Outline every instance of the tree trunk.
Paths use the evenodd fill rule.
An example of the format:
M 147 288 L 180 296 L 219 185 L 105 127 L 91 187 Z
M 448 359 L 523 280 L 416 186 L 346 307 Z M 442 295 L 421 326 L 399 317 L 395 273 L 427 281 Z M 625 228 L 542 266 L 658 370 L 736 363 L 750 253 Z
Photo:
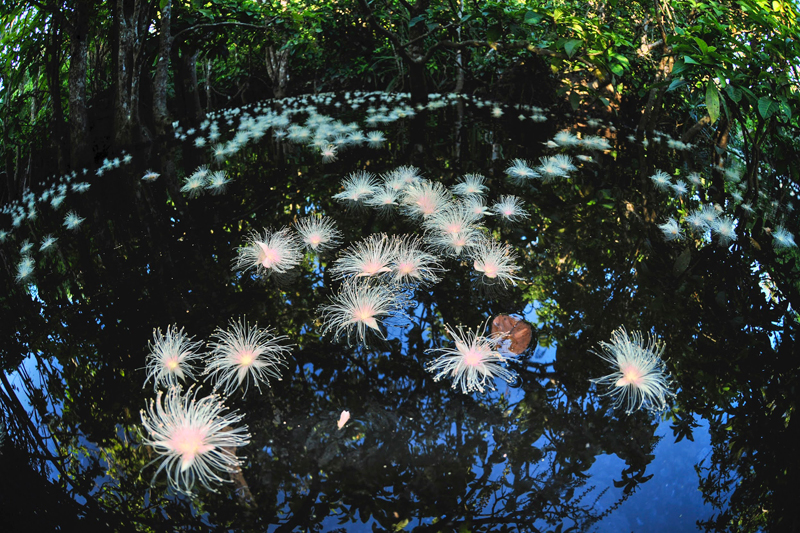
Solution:
M 425 73 L 425 65 L 417 62 L 410 61 L 408 62 L 409 72 L 409 90 L 412 103 L 427 103 L 428 99 L 428 91 Z
M 114 107 L 114 139 L 117 144 L 128 144 L 134 140 L 134 133 L 137 137 L 143 133 L 139 118 L 139 88 L 143 65 L 142 56 L 150 19 L 149 12 L 150 4 L 145 0 L 117 0 L 114 12 L 115 24 L 117 31 L 116 69 Z
M 457 81 L 454 90 L 455 93 L 462 93 L 465 81 L 465 74 L 463 62 L 463 51 L 459 48 L 456 57 Z M 463 0 L 458 0 L 458 9 L 459 21 L 463 18 Z M 460 22 L 457 28 L 458 43 L 461 41 L 461 26 Z
M 169 73 L 169 61 L 173 39 L 171 35 L 171 0 L 166 0 L 161 9 L 161 17 L 158 58 L 156 68 L 154 86 L 153 109 L 156 133 L 158 136 L 162 136 L 166 133 L 169 123 L 169 116 L 167 106 L 167 88 Z
M 58 171 L 62 175 L 66 170 L 66 151 L 65 147 L 66 137 L 64 133 L 65 125 L 63 104 L 61 96 L 61 85 L 60 80 L 62 32 L 59 23 L 60 18 L 56 16 L 53 20 L 54 26 L 50 32 L 46 47 L 45 62 L 45 72 L 52 108 L 51 130 L 52 134 L 51 140 L 55 145 Z
M 210 78 L 211 76 L 211 60 L 206 58 L 204 69 L 204 76 L 205 80 L 204 82 L 205 94 L 206 100 L 205 111 L 208 112 L 212 110 L 212 98 Z
M 70 155 L 70 165 L 73 170 L 86 166 L 89 158 L 87 94 L 86 87 L 88 56 L 89 7 L 87 0 L 77 0 L 75 8 L 75 19 L 71 28 L 70 61 L 68 84 L 69 88 Z
M 131 104 L 130 100 L 131 50 L 133 38 L 133 31 L 131 27 L 131 22 L 125 12 L 125 0 L 116 0 L 115 19 L 117 30 L 116 71 L 114 107 L 114 136 L 117 143 L 127 144 L 131 139 Z
M 197 71 L 197 59 L 199 55 L 199 50 L 194 50 L 190 53 L 183 54 L 184 77 L 183 81 L 184 87 L 184 95 L 186 99 L 186 105 L 187 115 L 196 120 L 202 119 L 203 113 L 200 102 Z
M 273 46 L 268 46 L 266 53 L 266 69 L 272 83 L 273 95 L 276 99 L 284 98 L 286 94 L 286 86 L 289 78 L 288 69 L 288 61 L 289 49 L 285 48 L 276 52 Z

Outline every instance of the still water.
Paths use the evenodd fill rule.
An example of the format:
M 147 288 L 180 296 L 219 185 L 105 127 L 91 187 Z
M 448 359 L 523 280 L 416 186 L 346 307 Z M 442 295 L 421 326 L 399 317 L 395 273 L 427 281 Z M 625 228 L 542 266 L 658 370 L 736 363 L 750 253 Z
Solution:
M 723 182 L 716 183 L 702 146 L 687 146 L 665 132 L 637 138 L 623 123 L 533 107 L 507 107 L 476 99 L 434 95 L 426 108 L 413 107 L 402 95 L 349 93 L 271 102 L 218 113 L 201 124 L 175 124 L 174 139 L 130 150 L 69 176 L 56 176 L 4 211 L 2 253 L 6 267 L 3 315 L 4 410 L 6 475 L 31 476 L 46 485 L 50 511 L 32 511 L 43 528 L 78 520 L 123 530 L 198 529 L 281 531 L 304 530 L 531 531 L 694 530 L 700 520 L 710 529 L 763 527 L 762 507 L 786 511 L 796 459 L 790 458 L 795 376 L 794 250 L 771 242 L 778 226 L 791 226 L 790 190 L 749 194 L 732 161 Z M 665 380 L 660 400 L 616 404 L 621 382 L 592 382 L 620 370 L 598 355 L 620 327 L 660 354 L 658 375 Z M 175 381 L 174 397 L 217 406 L 218 429 L 233 440 L 180 442 L 157 412 Z M 256 323 L 272 352 L 264 374 L 235 370 L 203 373 L 204 366 Z M 386 265 L 352 267 L 361 242 L 430 255 L 424 275 L 397 281 Z M 379 188 L 354 196 L 353 173 L 370 172 L 377 188 L 410 167 L 439 195 L 430 213 L 404 189 L 377 202 Z M 195 355 L 196 371 L 162 379 L 145 367 L 166 337 L 179 331 Z M 432 220 L 459 200 L 475 212 L 462 250 Z M 322 215 L 338 230 L 327 249 L 306 247 L 294 228 L 304 217 Z M 501 314 L 515 316 L 532 340 L 514 351 L 490 338 L 489 323 Z M 351 286 L 379 294 L 362 317 L 336 314 Z M 466 343 L 485 364 L 472 378 L 436 358 L 464 352 Z M 477 194 L 464 183 L 467 174 L 481 175 Z M 697 222 L 704 206 L 717 225 Z M 223 459 L 223 463 L 202 463 L 213 452 Z M 285 227 L 274 247 L 268 239 Z M 216 386 L 219 397 L 204 403 Z

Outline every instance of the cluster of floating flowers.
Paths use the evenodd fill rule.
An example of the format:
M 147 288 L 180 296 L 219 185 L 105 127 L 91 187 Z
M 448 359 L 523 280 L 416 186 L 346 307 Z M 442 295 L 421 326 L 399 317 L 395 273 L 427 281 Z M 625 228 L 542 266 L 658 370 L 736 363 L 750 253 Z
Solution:
M 680 151 L 687 151 L 695 149 L 695 145 L 676 139 L 671 138 L 668 134 L 655 129 L 653 132 L 652 138 L 642 138 L 641 142 L 632 134 L 627 136 L 627 141 L 631 143 L 637 143 L 646 148 L 653 142 L 654 143 L 665 144 L 668 148 Z
M 416 167 L 401 166 L 378 177 L 366 171 L 356 171 L 343 179 L 342 191 L 332 197 L 354 208 L 373 208 L 387 215 L 398 212 L 420 226 L 423 236 L 372 234 L 354 243 L 343 252 L 329 270 L 333 278 L 342 281 L 341 289 L 320 309 L 324 334 L 332 333 L 333 337 L 365 343 L 370 332 L 384 338 L 380 321 L 405 316 L 404 309 L 410 304 L 409 289 L 436 284 L 445 270 L 441 265 L 444 258 L 465 259 L 472 264 L 475 282 L 485 286 L 504 287 L 519 280 L 516 254 L 510 245 L 497 241 L 480 221 L 491 214 L 509 225 L 529 216 L 521 199 L 512 195 L 501 196 L 493 205 L 487 205 L 485 196 L 488 191 L 485 178 L 477 174 L 466 174 L 449 190 L 440 183 L 424 179 Z M 461 327 L 456 330 L 448 327 L 447 331 L 455 339 L 456 349 L 436 349 L 428 352 L 444 354 L 427 367 L 437 380 L 447 375 L 453 376 L 453 389 L 460 385 L 463 392 L 483 391 L 495 376 L 511 382 L 516 374 L 503 365 L 514 358 L 502 355 L 497 348 L 499 341 L 469 331 L 467 342 Z
M 77 181 L 78 173 L 73 172 L 56 179 L 37 196 L 28 189 L 24 192 L 20 201 L 13 201 L 0 208 L 0 213 L 7 215 L 12 219 L 11 230 L 0 230 L 0 244 L 7 242 L 12 235 L 12 231 L 20 229 L 25 221 L 31 224 L 37 220 L 43 207 L 57 212 L 61 209 L 68 194 L 81 194 L 89 190 L 90 184 L 82 181 Z M 37 238 L 38 247 L 28 238 L 22 240 L 20 250 L 20 258 L 17 264 L 15 280 L 19 283 L 27 283 L 32 279 L 36 265 L 35 251 L 42 253 L 48 253 L 54 250 L 58 239 L 49 233 Z M 63 225 L 66 229 L 76 231 L 85 220 L 73 211 L 68 211 L 63 218 Z M 89 170 L 85 169 L 81 172 L 86 175 Z
M 147 433 L 143 442 L 152 447 L 159 455 L 152 463 L 161 461 L 152 479 L 166 469 L 169 486 L 190 496 L 197 481 L 210 490 L 214 490 L 210 483 L 225 482 L 220 474 L 233 474 L 239 470 L 241 462 L 234 453 L 235 449 L 249 444 L 248 426 L 235 427 L 244 417 L 235 411 L 227 411 L 220 395 L 229 396 L 241 388 L 245 396 L 251 381 L 260 392 L 262 384 L 269 385 L 269 379 L 281 380 L 280 367 L 287 367 L 285 357 L 291 349 L 285 336 L 276 336 L 270 328 L 259 328 L 243 319 L 231 322 L 228 330 L 217 329 L 208 345 L 208 354 L 202 351 L 202 343 L 196 342 L 175 326 L 169 326 L 164 334 L 157 328 L 147 357 L 145 386 L 152 380 L 155 389 L 164 388 L 141 412 L 142 424 Z M 215 393 L 197 400 L 198 389 L 193 384 L 184 394 L 181 384 L 196 380 L 201 374 L 200 367 L 204 362 L 206 381 L 210 381 Z
M 711 239 L 715 239 L 719 246 L 727 249 L 737 238 L 736 230 L 741 221 L 734 215 L 737 208 L 747 215 L 754 213 L 756 209 L 750 202 L 744 202 L 744 196 L 748 187 L 747 183 L 742 181 L 740 172 L 735 168 L 724 171 L 726 186 L 730 199 L 725 208 L 717 204 L 704 204 L 700 200 L 700 187 L 704 185 L 704 180 L 696 171 L 687 175 L 686 180 L 674 178 L 666 172 L 659 170 L 649 177 L 656 189 L 667 192 L 679 198 L 690 198 L 698 200 L 698 205 L 682 219 L 683 226 L 676 217 L 670 217 L 658 226 L 666 241 L 680 241 L 689 233 L 700 240 L 710 233 Z M 779 223 L 771 232 L 775 249 L 796 247 L 794 236 Z M 761 207 L 761 211 L 766 214 L 777 211 L 777 206 L 768 201 L 768 197 L 764 194 L 760 198 L 766 204 Z M 790 202 L 785 208 L 789 213 L 794 209 Z
M 332 197 L 353 207 L 371 207 L 386 213 L 398 212 L 420 225 L 424 233 L 423 241 L 428 247 L 427 255 L 469 259 L 478 275 L 477 281 L 489 285 L 516 284 L 517 277 L 516 254 L 510 246 L 496 241 L 481 222 L 485 216 L 496 215 L 504 222 L 510 224 L 527 218 L 528 214 L 521 199 L 512 195 L 503 196 L 490 206 L 486 204 L 485 194 L 488 190 L 483 176 L 476 174 L 466 174 L 450 191 L 440 183 L 424 179 L 417 168 L 403 165 L 379 177 L 365 171 L 354 172 L 344 179 L 342 185 L 343 191 Z M 403 245 L 384 249 L 390 261 L 395 250 L 403 250 Z

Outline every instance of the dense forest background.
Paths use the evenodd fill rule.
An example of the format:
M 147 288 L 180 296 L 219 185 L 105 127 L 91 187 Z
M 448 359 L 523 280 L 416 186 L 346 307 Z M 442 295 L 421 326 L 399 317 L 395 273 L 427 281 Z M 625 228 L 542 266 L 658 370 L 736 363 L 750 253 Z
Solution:
M 133 143 L 162 142 L 172 120 L 200 121 L 207 112 L 273 97 L 328 91 L 385 90 L 410 92 L 414 101 L 425 101 L 429 93 L 454 91 L 482 95 L 499 101 L 597 110 L 635 128 L 640 136 L 659 128 L 691 142 L 700 133 L 713 139 L 721 157 L 733 136 L 748 164 L 747 178 L 758 188 L 756 170 L 766 161 L 778 176 L 796 181 L 798 95 L 797 88 L 798 27 L 796 5 L 786 1 L 598 1 L 500 2 L 441 1 L 224 1 L 120 0 L 108 2 L 46 0 L 23 2 L 4 0 L 1 10 L 0 107 L 3 186 L 0 200 L 15 199 L 44 176 L 91 167 L 112 151 Z
M 0 213 L 4 291 L 0 295 L 0 445 L 4 483 L 0 503 L 20 525 L 31 515 L 42 530 L 74 524 L 116 530 L 202 529 L 212 522 L 231 530 L 243 516 L 254 529 L 320 527 L 325 514 L 346 499 L 349 520 L 370 517 L 383 525 L 443 514 L 443 528 L 470 521 L 475 530 L 492 530 L 500 519 L 521 530 L 543 515 L 591 524 L 602 517 L 584 514 L 583 475 L 599 453 L 616 454 L 627 462 L 620 485 L 628 496 L 643 481 L 657 439 L 646 415 L 609 420 L 601 409 L 578 408 L 592 391 L 584 356 L 608 330 L 642 321 L 662 332 L 674 355 L 670 368 L 681 388 L 670 416 L 675 439 L 691 438 L 696 414 L 710 423 L 714 457 L 697 471 L 705 498 L 719 512 L 703 526 L 715 531 L 796 530 L 797 418 L 793 417 L 800 370 L 796 355 L 800 282 L 797 248 L 777 249 L 767 237 L 779 225 L 800 236 L 800 223 L 790 209 L 800 191 L 800 15 L 796 3 L 776 0 L 515 1 L 425 0 L 183 0 L 0 0 L 0 206 L 34 204 L 33 197 L 64 176 L 88 176 L 94 196 L 75 200 L 94 225 L 82 233 L 62 232 L 58 255 L 41 254 L 34 291 L 19 273 L 20 248 L 62 226 L 62 214 Z M 263 430 L 247 476 L 259 509 L 217 494 L 196 505 L 151 487 L 144 447 L 135 447 L 142 392 L 138 375 L 152 330 L 193 313 L 206 333 L 243 309 L 249 281 L 232 277 L 229 255 L 250 228 L 293 223 L 304 201 L 299 181 L 317 205 L 350 221 L 349 240 L 366 225 L 329 199 L 340 185 L 314 158 L 279 145 L 255 148 L 224 164 L 242 187 L 231 201 L 188 202 L 180 192 L 183 171 L 203 163 L 208 154 L 181 141 L 180 134 L 232 109 L 263 101 L 288 109 L 306 94 L 335 93 L 339 106 L 355 91 L 408 92 L 411 107 L 450 92 L 509 105 L 547 109 L 561 130 L 598 121 L 595 130 L 615 147 L 577 181 L 529 191 L 533 216 L 526 227 L 496 230 L 511 240 L 536 234 L 538 242 L 524 249 L 521 275 L 530 282 L 508 299 L 540 303 L 539 345 L 559 344 L 559 361 L 554 369 L 529 360 L 520 372 L 524 398 L 512 406 L 479 398 L 453 399 L 446 387 L 433 390 L 418 414 L 416 388 L 394 386 L 405 402 L 393 402 L 348 348 L 332 363 L 328 347 L 305 326 L 324 297 L 310 268 L 290 305 L 262 288 L 255 306 L 305 343 L 302 355 L 326 371 L 305 376 L 302 362 L 252 410 L 251 428 Z M 654 190 L 648 176 L 666 167 L 703 171 L 702 203 L 723 205 L 741 221 L 733 252 L 697 237 L 679 245 L 665 242 L 657 226 L 664 212 L 690 214 L 694 200 Z M 515 464 L 513 489 L 496 480 L 449 478 L 443 472 L 469 470 L 477 456 L 488 473 L 508 455 L 528 467 L 543 461 L 533 443 L 542 435 L 553 438 L 558 473 L 541 485 Z M 507 160 L 556 132 L 517 130 L 509 121 L 481 123 L 479 142 L 462 137 L 464 151 L 504 169 L 495 149 L 508 137 Z M 339 414 L 345 399 L 368 406 L 360 422 L 377 441 L 361 447 L 291 403 L 272 400 L 297 397 L 319 412 Z M 389 155 L 344 155 L 339 163 L 389 165 L 443 162 L 432 150 L 393 147 Z M 462 128 L 463 108 L 397 126 L 396 135 L 431 126 Z M 477 320 L 495 304 L 463 302 L 442 292 L 438 308 Z M 382 361 L 386 375 L 429 386 L 418 364 Z M 436 451 L 405 462 L 394 432 L 413 436 Z M 503 512 L 479 520 L 469 514 L 490 499 L 480 483 L 501 494 Z M 95 180 L 125 154 L 137 154 L 125 179 Z M 157 188 L 145 189 L 140 177 L 154 160 L 161 175 Z M 481 429 L 499 420 L 495 448 L 487 452 Z M 466 428 L 445 445 L 436 439 L 450 430 L 454 416 Z M 401 458 L 396 479 L 384 473 L 386 455 Z M 245 180 L 263 174 L 293 181 L 287 186 Z M 398 429 L 394 403 L 403 403 L 408 423 Z M 394 482 L 400 488 L 382 500 L 373 496 Z M 8 380 L 14 371 L 26 385 L 25 395 Z M 19 494 L 18 484 L 36 488 L 37 498 Z M 370 493 L 361 490 L 363 478 L 376 479 Z M 24 362 L 33 360 L 39 375 L 28 375 Z M 200 302 L 214 302 L 215 309 L 196 312 Z M 447 167 L 441 178 L 455 180 L 456 169 Z M 309 481 L 316 474 L 325 468 L 330 479 Z M 288 421 L 298 424 L 293 432 L 277 430 Z M 420 327 L 414 348 L 425 351 Z

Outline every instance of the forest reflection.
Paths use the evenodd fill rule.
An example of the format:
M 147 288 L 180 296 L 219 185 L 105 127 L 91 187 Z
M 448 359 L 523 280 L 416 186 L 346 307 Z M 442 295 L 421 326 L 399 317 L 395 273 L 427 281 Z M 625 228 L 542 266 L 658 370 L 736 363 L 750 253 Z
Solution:
M 219 159 L 214 148 L 196 142 L 198 125 L 178 125 L 174 141 L 161 146 L 132 148 L 130 161 L 75 179 L 92 184 L 85 193 L 68 193 L 64 210 L 41 209 L 37 219 L 25 222 L 3 248 L 8 257 L 25 238 L 37 243 L 50 233 L 58 237 L 54 252 L 37 254 L 34 276 L 25 284 L 5 275 L 2 359 L 8 368 L 31 356 L 37 372 L 18 370 L 24 389 L 15 391 L 4 374 L 0 391 L 11 414 L 5 422 L 17 445 L 4 447 L 4 475 L 35 480 L 49 511 L 33 514 L 43 528 L 71 517 L 82 523 L 112 524 L 113 530 L 203 528 L 262 530 L 330 529 L 332 523 L 370 522 L 384 529 L 498 531 L 586 530 L 614 511 L 641 483 L 658 481 L 648 469 L 656 451 L 658 418 L 641 410 L 626 416 L 589 381 L 609 373 L 606 363 L 589 352 L 621 325 L 662 338 L 677 397 L 669 412 L 676 438 L 691 438 L 695 413 L 711 422 L 714 451 L 699 486 L 724 508 L 731 478 L 744 482 L 735 492 L 744 504 L 765 497 L 788 501 L 792 469 L 775 474 L 790 446 L 774 446 L 747 479 L 733 467 L 764 449 L 764 438 L 790 441 L 796 320 L 788 302 L 794 293 L 774 251 L 764 244 L 747 261 L 740 249 L 665 241 L 657 225 L 690 200 L 673 198 L 654 188 L 648 177 L 654 167 L 685 173 L 706 167 L 705 154 L 623 140 L 613 124 L 567 115 L 532 121 L 529 110 L 505 109 L 454 98 L 381 124 L 340 96 L 314 104 L 330 117 L 383 130 L 386 141 L 336 150 L 336 159 L 325 163 L 320 151 L 274 134 L 277 127 Z M 293 277 L 278 281 L 231 268 L 249 233 L 290 226 L 312 211 L 333 217 L 342 233 L 343 247 L 372 234 L 420 234 L 420 226 L 400 215 L 349 207 L 334 199 L 345 176 L 360 169 L 382 174 L 401 165 L 415 165 L 427 178 L 452 187 L 465 173 L 483 174 L 491 199 L 519 195 L 531 218 L 512 225 L 486 216 L 488 231 L 516 251 L 519 282 L 500 287 L 477 285 L 469 260 L 444 257 L 440 283 L 415 288 L 406 320 L 389 322 L 386 338 L 364 346 L 323 337 L 319 311 L 338 286 L 329 271 L 338 251 L 307 255 Z M 156 472 L 154 450 L 143 445 L 139 412 L 154 395 L 143 368 L 153 330 L 173 325 L 204 341 L 233 318 L 246 317 L 285 335 L 295 344 L 281 377 L 260 390 L 228 395 L 225 405 L 242 413 L 251 436 L 249 445 L 235 452 L 245 463 L 217 493 L 201 489 L 196 500 L 173 492 Z M 425 371 L 433 348 L 448 345 L 445 324 L 474 328 L 495 316 L 513 314 L 530 317 L 533 343 L 509 367 L 518 374 L 515 383 L 498 382 L 492 392 L 463 394 Z M 547 142 L 564 129 L 606 139 L 568 178 L 525 182 L 506 176 L 512 160 L 536 161 L 554 152 Z M 180 191 L 185 178 L 203 164 L 225 172 L 230 181 L 224 194 L 192 197 Z M 612 487 L 596 486 L 587 474 L 599 455 L 615 455 L 626 463 Z M 223 142 L 236 137 L 238 124 L 258 111 L 247 109 L 217 119 Z M 769 278 L 788 297 L 764 297 L 764 265 L 777 265 Z M 66 209 L 86 218 L 74 232 L 62 227 Z M 536 354 L 557 345 L 556 359 L 545 362 Z M 299 109 L 311 101 L 268 104 Z M 351 415 L 341 429 L 336 425 L 343 410 Z M 141 180 L 149 169 L 161 174 L 154 180 Z M 608 492 L 616 503 L 595 505 Z M 302 123 L 309 115 L 299 110 L 291 115 Z M 20 502 L 8 486 L 2 496 Z M 769 492 L 760 486 L 771 475 Z

